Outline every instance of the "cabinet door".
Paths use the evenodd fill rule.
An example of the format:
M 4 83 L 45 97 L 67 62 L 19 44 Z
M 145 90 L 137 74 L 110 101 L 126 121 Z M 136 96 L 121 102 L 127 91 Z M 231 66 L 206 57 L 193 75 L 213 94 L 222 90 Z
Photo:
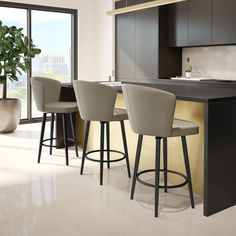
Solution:
M 212 13 L 212 42 L 214 45 L 221 44 L 236 44 L 236 25 L 235 27 L 236 21 L 236 1 L 234 0 L 213 0 Z
M 169 32 L 168 39 L 168 43 L 170 47 L 180 47 L 187 46 L 188 44 L 188 2 L 179 2 L 181 3 L 171 4 L 168 9 L 168 26 Z
M 129 6 L 135 5 L 137 0 L 120 0 L 115 2 L 115 7 L 116 9 L 121 8 L 123 8 Z
M 135 66 L 136 68 L 135 61 L 135 13 L 128 13 L 126 14 L 117 15 L 116 18 L 116 79 L 118 80 L 133 79 L 135 78 Z
M 158 32 L 158 21 L 159 17 L 158 8 L 152 8 L 148 9 L 142 10 L 136 12 L 136 41 L 135 39 L 136 49 L 136 79 L 141 80 L 154 80 L 158 78 Z
M 211 45 L 211 16 L 212 0 L 188 0 L 189 10 L 189 21 L 188 28 L 189 36 L 188 45 L 191 46 Z
M 123 0 L 115 2 L 115 9 L 121 8 L 126 6 L 126 0 Z

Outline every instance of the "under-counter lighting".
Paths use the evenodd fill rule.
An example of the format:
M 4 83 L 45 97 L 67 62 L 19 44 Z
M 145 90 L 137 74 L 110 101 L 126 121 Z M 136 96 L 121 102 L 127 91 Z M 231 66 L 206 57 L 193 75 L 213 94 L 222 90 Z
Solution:
M 110 16 L 120 14 L 126 13 L 134 11 L 141 10 L 149 8 L 156 7 L 164 5 L 166 5 L 174 3 L 186 1 L 187 0 L 153 0 L 155 1 L 145 2 L 147 3 L 136 4 L 131 6 L 127 6 L 127 0 L 126 3 L 126 7 L 121 8 L 113 10 L 108 11 L 107 14 L 108 15 Z

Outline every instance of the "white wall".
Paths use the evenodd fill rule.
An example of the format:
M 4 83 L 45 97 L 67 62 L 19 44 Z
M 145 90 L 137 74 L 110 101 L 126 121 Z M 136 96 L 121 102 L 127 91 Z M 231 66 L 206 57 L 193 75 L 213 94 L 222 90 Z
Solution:
M 79 54 L 79 62 L 78 69 L 79 79 L 86 80 L 108 80 L 108 76 L 112 69 L 112 17 L 106 16 L 106 11 L 112 8 L 112 0 L 7 0 L 10 2 L 16 2 L 34 4 L 50 6 L 70 8 L 78 9 L 79 25 L 79 45 Z
M 185 48 L 183 50 L 183 73 L 186 62 L 186 60 L 189 56 L 193 71 L 193 77 L 207 77 L 215 79 L 236 80 L 236 46 L 216 46 L 212 47 L 207 47 Z
M 113 19 L 111 16 L 107 16 L 106 13 L 108 10 L 112 9 L 112 0 L 95 0 L 95 19 L 96 21 L 95 26 L 96 24 L 94 43 L 96 55 L 95 56 L 95 66 L 97 72 L 96 77 L 97 80 L 107 80 L 109 76 L 113 75 L 112 74 L 113 66 L 113 58 L 112 60 L 113 52 Z

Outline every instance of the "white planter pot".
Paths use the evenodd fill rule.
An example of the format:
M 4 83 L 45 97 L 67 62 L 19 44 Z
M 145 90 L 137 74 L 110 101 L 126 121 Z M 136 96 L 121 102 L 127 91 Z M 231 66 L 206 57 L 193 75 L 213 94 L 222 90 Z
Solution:
M 17 127 L 20 121 L 21 113 L 21 101 L 18 99 L 0 99 L 0 132 L 3 133 L 9 133 L 14 131 Z

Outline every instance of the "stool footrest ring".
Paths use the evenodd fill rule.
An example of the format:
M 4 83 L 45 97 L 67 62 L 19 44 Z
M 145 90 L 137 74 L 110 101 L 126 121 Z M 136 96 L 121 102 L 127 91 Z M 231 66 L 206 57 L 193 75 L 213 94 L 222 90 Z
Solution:
M 115 150 L 111 150 L 110 148 L 109 152 L 112 153 L 117 153 L 122 155 L 123 156 L 122 158 L 110 160 L 109 162 L 116 162 L 124 160 L 126 157 L 125 153 L 120 151 Z M 100 159 L 95 159 L 88 156 L 88 155 L 94 153 L 98 153 L 102 151 L 99 150 L 93 150 L 85 153 L 87 154 L 85 155 L 86 159 L 91 160 L 89 161 L 100 162 Z M 103 160 L 104 163 L 106 163 L 109 161 L 107 160 Z M 108 150 L 106 149 L 104 149 L 104 152 L 108 152 Z
M 186 176 L 183 174 L 179 172 L 171 170 L 167 170 L 161 169 L 158 171 L 162 172 L 167 171 L 169 173 L 175 174 L 181 176 L 185 181 L 183 183 L 175 185 L 163 186 L 165 185 L 159 185 L 159 188 L 165 188 L 169 189 L 178 188 L 183 186 L 187 184 L 188 182 L 187 176 Z M 155 187 L 155 185 L 147 182 L 143 180 L 140 179 L 140 175 L 151 172 L 155 172 L 155 169 L 150 169 L 142 171 L 141 171 L 137 173 L 136 177 L 138 182 L 146 186 L 151 187 Z
M 49 141 L 54 140 L 63 140 L 64 142 L 64 139 L 62 138 L 51 138 L 53 139 L 49 138 L 48 139 L 44 139 L 42 142 L 42 146 L 51 147 L 51 146 L 50 144 L 45 144 L 43 143 Z M 76 143 L 74 139 L 70 138 L 67 138 L 67 142 L 70 141 L 74 143 Z M 52 145 L 52 146 L 53 147 L 57 148 L 58 146 L 56 145 Z

